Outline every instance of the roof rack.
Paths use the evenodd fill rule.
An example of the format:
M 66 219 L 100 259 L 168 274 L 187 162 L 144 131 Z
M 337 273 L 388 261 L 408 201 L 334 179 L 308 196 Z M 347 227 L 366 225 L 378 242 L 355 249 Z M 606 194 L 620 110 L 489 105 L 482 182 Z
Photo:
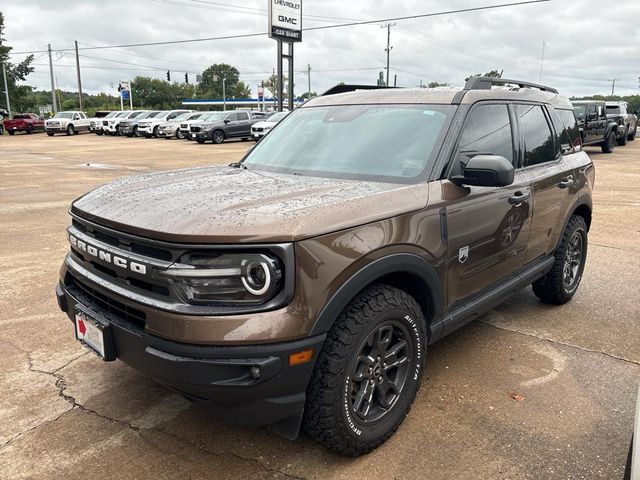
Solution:
M 358 90 L 366 90 L 385 89 L 390 89 L 398 87 L 393 87 L 373 85 L 366 85 L 344 84 L 340 84 L 331 88 L 322 94 L 321 96 L 333 95 L 336 94 L 350 92 Z
M 490 90 L 493 85 L 504 84 L 511 84 L 519 86 L 521 88 L 535 88 L 547 92 L 558 94 L 559 92 L 555 89 L 551 87 L 539 84 L 517 80 L 508 79 L 491 77 L 471 77 L 466 83 L 465 90 Z

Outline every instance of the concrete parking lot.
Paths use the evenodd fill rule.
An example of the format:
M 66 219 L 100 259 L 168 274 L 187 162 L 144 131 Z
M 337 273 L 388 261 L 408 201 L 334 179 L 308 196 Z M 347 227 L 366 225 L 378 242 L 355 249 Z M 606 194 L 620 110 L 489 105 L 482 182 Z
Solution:
M 200 145 L 185 141 L 100 137 L 88 134 L 50 137 L 39 135 L 0 136 L 0 479 L 103 478 L 143 479 L 266 478 L 424 478 L 435 479 L 500 478 L 622 478 L 631 433 L 636 392 L 640 374 L 640 139 L 607 155 L 588 148 L 597 169 L 593 219 L 586 270 L 581 287 L 572 302 L 559 308 L 541 304 L 529 289 L 513 296 L 508 302 L 434 346 L 428 354 L 425 377 L 412 410 L 397 434 L 373 454 L 354 460 L 332 454 L 305 436 L 292 443 L 263 429 L 240 429 L 210 418 L 205 411 L 161 387 L 121 362 L 104 363 L 75 341 L 72 324 L 56 305 L 53 290 L 67 245 L 68 205 L 72 199 L 108 180 L 138 172 L 226 163 L 239 159 L 251 144 L 233 141 L 222 145 Z

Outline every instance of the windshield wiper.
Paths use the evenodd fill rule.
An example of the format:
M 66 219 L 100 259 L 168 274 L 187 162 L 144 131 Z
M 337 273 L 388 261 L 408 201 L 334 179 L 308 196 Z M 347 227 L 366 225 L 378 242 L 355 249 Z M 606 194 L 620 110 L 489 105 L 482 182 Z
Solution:
M 228 165 L 229 167 L 245 169 L 248 169 L 244 164 L 243 162 L 233 162 Z

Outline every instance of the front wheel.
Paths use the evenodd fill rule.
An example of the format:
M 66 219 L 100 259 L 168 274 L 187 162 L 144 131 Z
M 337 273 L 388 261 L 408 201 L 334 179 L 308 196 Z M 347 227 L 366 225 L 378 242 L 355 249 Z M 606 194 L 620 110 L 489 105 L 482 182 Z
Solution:
M 629 141 L 634 141 L 636 137 L 637 131 L 637 125 L 636 125 L 633 130 L 629 133 L 628 138 Z
M 560 242 L 554 254 L 555 261 L 551 270 L 543 277 L 539 279 L 532 284 L 534 294 L 544 302 L 559 305 L 566 303 L 573 297 L 580 283 L 586 262 L 587 252 L 587 225 L 583 217 L 577 215 L 573 215 L 564 231 Z
M 55 135 L 54 134 L 53 132 L 47 132 L 47 135 L 51 137 Z
M 158 138 L 157 134 L 158 130 L 158 126 L 156 126 L 153 128 L 152 135 L 150 136 L 157 138 Z
M 183 132 L 179 129 L 176 131 L 176 135 L 177 139 L 181 139 L 181 140 L 185 138 L 185 136 Z
M 390 286 L 379 284 L 367 288 L 355 297 L 337 319 L 327 336 L 307 390 L 304 418 L 304 428 L 313 438 L 339 453 L 354 457 L 368 453 L 386 441 L 397 429 L 407 415 L 419 387 L 426 350 L 426 323 L 418 303 L 406 292 Z
M 604 143 L 603 143 L 601 148 L 603 153 L 611 153 L 613 152 L 616 141 L 616 135 L 615 131 L 611 131 L 608 135 Z
M 225 138 L 224 134 L 221 130 L 217 130 L 212 133 L 212 142 L 215 144 L 222 144 Z
M 33 126 L 28 126 L 26 130 L 26 133 L 30 135 L 31 134 L 33 134 Z
M 66 135 L 71 136 L 75 134 L 75 130 L 73 125 L 68 125 L 67 129 L 66 130 Z
M 8 129 L 8 134 L 12 136 L 15 134 L 15 131 L 9 130 Z

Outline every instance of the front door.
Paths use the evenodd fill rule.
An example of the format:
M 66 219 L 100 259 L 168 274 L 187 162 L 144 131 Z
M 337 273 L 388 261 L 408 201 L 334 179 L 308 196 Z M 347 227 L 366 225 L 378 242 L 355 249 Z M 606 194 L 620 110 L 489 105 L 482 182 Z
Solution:
M 517 168 L 513 184 L 506 187 L 487 187 L 446 185 L 446 191 L 451 192 L 446 208 L 448 233 L 447 279 L 448 305 L 453 306 L 462 303 L 522 267 L 525 262 L 531 220 L 531 187 L 530 177 Z M 461 133 L 454 162 L 460 162 L 460 169 L 473 155 L 486 154 L 503 156 L 514 164 L 517 157 L 514 147 L 515 130 L 507 104 L 477 104 L 468 114 Z

